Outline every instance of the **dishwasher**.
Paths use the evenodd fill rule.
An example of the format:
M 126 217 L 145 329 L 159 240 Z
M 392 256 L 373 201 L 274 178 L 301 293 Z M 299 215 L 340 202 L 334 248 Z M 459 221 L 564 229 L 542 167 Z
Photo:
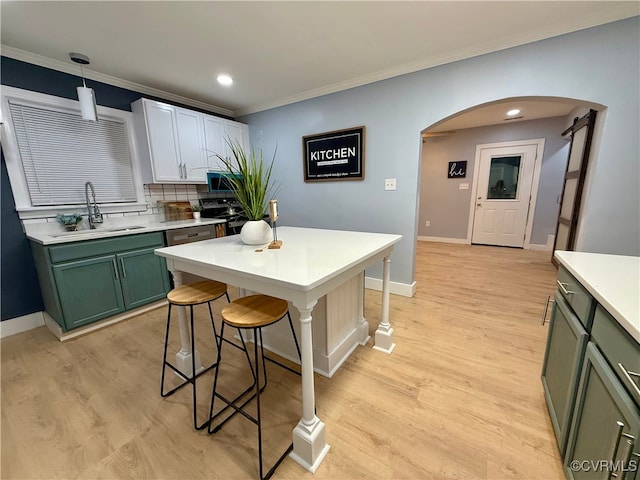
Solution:
M 224 223 L 214 224 L 193 226 L 173 229 L 165 231 L 166 246 L 171 246 L 201 241 L 216 238 L 218 232 L 223 234 L 218 236 L 224 236 Z M 183 284 L 193 283 L 207 279 L 188 273 L 183 273 L 182 280 Z M 173 282 L 173 278 L 171 278 L 172 288 L 174 287 Z

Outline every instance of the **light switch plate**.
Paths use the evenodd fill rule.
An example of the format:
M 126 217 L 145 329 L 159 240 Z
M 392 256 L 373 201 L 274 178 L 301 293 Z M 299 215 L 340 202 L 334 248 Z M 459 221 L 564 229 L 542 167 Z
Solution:
M 459 189 L 462 190 L 468 190 L 469 188 L 469 184 L 467 183 L 463 183 L 459 184 Z
M 385 190 L 396 190 L 396 179 L 394 178 L 390 178 L 392 179 L 385 179 Z

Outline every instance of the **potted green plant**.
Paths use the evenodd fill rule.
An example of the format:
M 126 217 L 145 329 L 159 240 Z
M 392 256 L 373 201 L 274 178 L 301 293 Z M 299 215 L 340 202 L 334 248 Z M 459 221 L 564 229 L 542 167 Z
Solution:
M 65 214 L 59 213 L 56 217 L 58 221 L 64 226 L 67 231 L 75 231 L 78 229 L 78 225 L 82 220 L 82 215 L 79 213 Z
M 201 217 L 202 206 L 198 204 L 193 204 L 195 205 L 191 205 L 191 208 L 194 221 L 195 220 L 199 220 Z
M 272 190 L 271 179 L 272 170 L 275 159 L 276 151 L 270 161 L 265 161 L 261 148 L 257 152 L 253 147 L 247 153 L 237 140 L 225 138 L 231 154 L 228 158 L 216 153 L 215 155 L 225 167 L 225 173 L 232 192 L 243 210 L 245 215 L 249 221 L 242 227 L 240 235 L 243 242 L 250 245 L 257 245 L 269 243 L 272 239 L 272 232 L 268 223 L 263 220 L 269 196 Z

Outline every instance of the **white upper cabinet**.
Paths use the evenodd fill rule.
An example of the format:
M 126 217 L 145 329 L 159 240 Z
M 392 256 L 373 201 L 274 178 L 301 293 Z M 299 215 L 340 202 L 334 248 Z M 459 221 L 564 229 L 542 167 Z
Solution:
M 225 122 L 225 135 L 232 141 L 236 142 L 243 147 L 246 154 L 250 154 L 250 145 L 249 138 L 248 125 L 233 121 L 227 120 Z M 231 151 L 227 151 L 227 155 L 231 155 Z M 225 144 L 226 147 L 226 141 Z
M 240 123 L 147 99 L 140 99 L 132 103 L 137 144 L 141 160 L 141 170 L 143 183 L 207 183 L 206 174 L 208 170 L 221 170 L 225 168 L 215 156 L 217 152 L 225 157 L 229 156 L 228 148 L 225 139 L 226 135 L 237 140 L 247 149 L 249 139 L 248 126 Z
M 204 123 L 205 127 L 205 139 L 208 158 L 208 165 L 211 170 L 227 170 L 224 165 L 216 155 L 216 153 L 226 158 L 230 158 L 232 153 L 227 143 L 227 139 L 233 142 L 236 141 L 241 145 L 247 154 L 249 153 L 249 136 L 248 125 L 233 121 L 207 115 L 205 115 Z
M 156 102 L 152 102 L 145 100 L 140 100 L 132 104 L 138 149 L 142 158 L 143 182 L 148 183 L 176 182 L 181 180 L 179 168 L 180 160 L 174 107 Z
M 208 167 L 212 170 L 225 170 L 225 165 L 216 157 L 216 153 L 226 158 L 227 154 L 227 147 L 225 139 L 225 126 L 224 119 L 217 117 L 205 115 L 204 121 L 205 143 Z
M 176 108 L 176 118 L 178 143 L 182 165 L 181 166 L 181 181 L 191 183 L 206 182 L 206 173 L 208 169 L 206 153 L 202 147 L 203 143 L 202 114 L 181 108 Z

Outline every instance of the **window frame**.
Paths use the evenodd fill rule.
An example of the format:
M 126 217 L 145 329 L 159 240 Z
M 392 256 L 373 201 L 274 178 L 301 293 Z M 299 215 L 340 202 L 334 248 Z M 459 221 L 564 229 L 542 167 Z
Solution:
M 77 211 L 83 207 L 76 205 L 32 206 L 16 137 L 9 105 L 10 100 L 37 107 L 80 114 L 79 101 L 68 99 L 3 85 L 1 93 L 1 139 L 3 152 L 16 207 L 20 219 L 27 219 L 55 217 L 57 213 L 73 211 Z M 136 201 L 120 203 L 101 203 L 100 208 L 103 213 L 117 213 L 145 211 L 147 207 L 145 200 L 143 183 L 141 179 L 140 164 L 135 136 L 133 116 L 132 112 L 99 106 L 97 108 L 99 117 L 124 123 L 127 140 L 129 144 Z

